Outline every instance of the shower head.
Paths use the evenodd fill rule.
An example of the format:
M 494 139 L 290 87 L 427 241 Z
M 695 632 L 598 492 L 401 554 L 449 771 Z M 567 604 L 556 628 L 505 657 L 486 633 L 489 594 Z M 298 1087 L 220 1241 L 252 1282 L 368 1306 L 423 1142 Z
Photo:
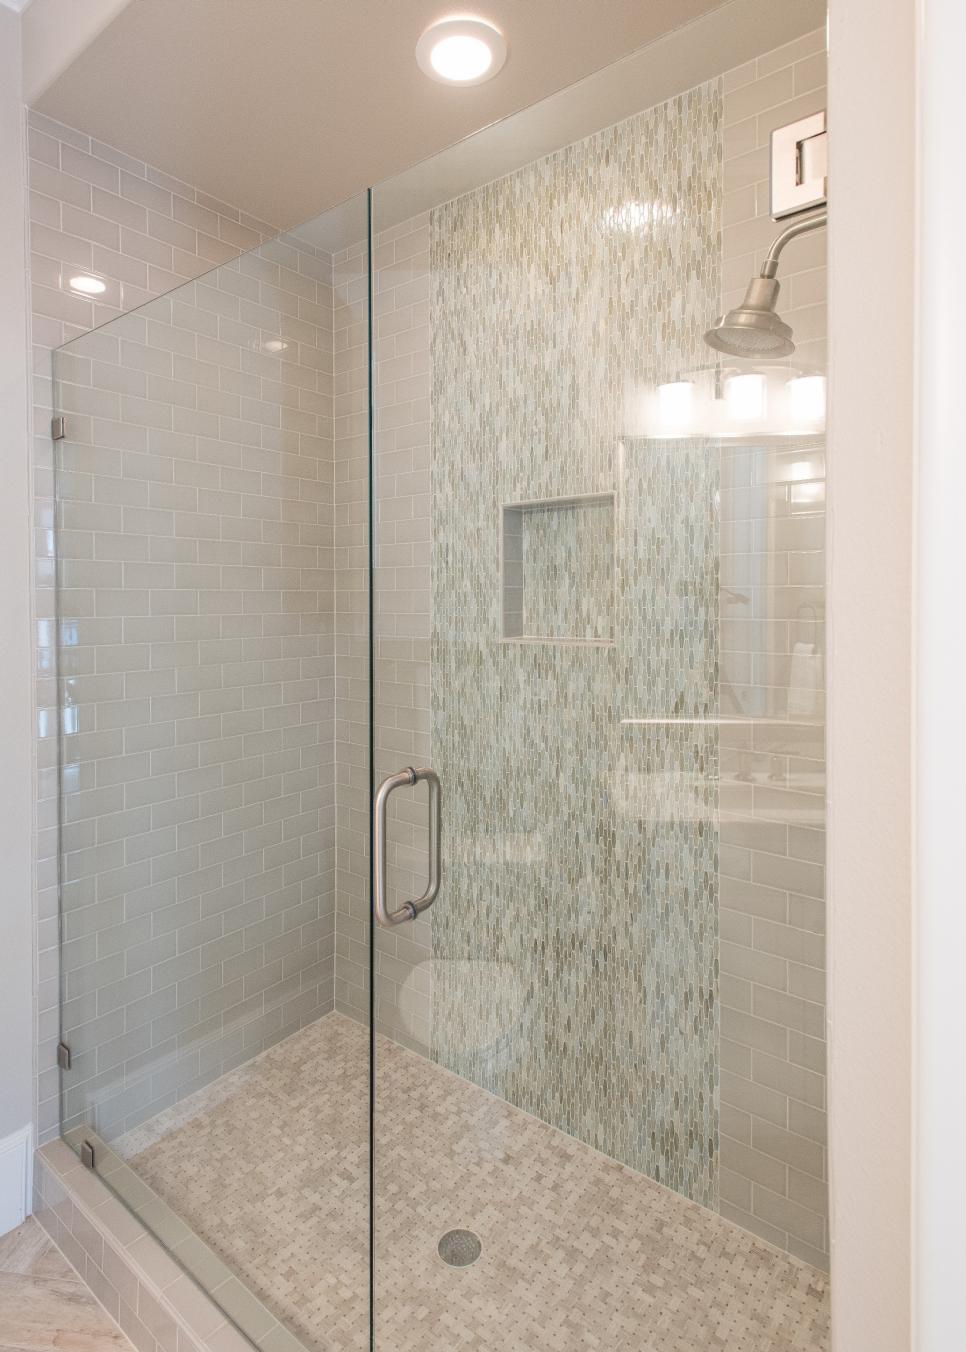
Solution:
M 741 305 L 720 317 L 705 335 L 705 342 L 714 349 L 732 356 L 752 358 L 781 357 L 789 355 L 795 350 L 791 328 L 779 318 L 775 310 L 780 287 L 776 279 L 760 277 L 752 279 Z
M 741 305 L 718 318 L 705 335 L 705 341 L 710 347 L 732 356 L 756 359 L 786 357 L 795 351 L 791 328 L 777 315 L 776 308 L 780 287 L 776 277 L 780 254 L 788 242 L 799 235 L 827 224 L 827 211 L 823 209 L 793 222 L 774 241 L 758 276 L 751 280 Z

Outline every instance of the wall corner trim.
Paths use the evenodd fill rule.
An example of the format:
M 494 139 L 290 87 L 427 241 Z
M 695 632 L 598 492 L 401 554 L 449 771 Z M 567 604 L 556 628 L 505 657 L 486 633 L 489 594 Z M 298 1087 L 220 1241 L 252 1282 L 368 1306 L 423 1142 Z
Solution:
M 0 1236 L 20 1225 L 31 1211 L 33 1151 L 33 1126 L 28 1124 L 0 1140 Z

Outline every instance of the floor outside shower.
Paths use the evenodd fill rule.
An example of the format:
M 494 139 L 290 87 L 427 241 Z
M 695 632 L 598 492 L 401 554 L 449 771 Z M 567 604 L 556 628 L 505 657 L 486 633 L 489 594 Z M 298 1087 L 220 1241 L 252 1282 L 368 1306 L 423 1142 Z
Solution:
M 719 1348 L 737 1352 L 824 1352 L 828 1345 L 828 1279 L 720 1218 L 382 1037 L 377 1047 L 376 1326 L 380 1352 L 429 1352 L 478 1349 L 554 1352 L 590 1348 L 679 1352 Z M 313 1352 L 342 1352 L 368 1346 L 368 1034 L 360 1024 L 332 1013 L 114 1143 L 140 1176 L 244 1281 L 252 1293 Z M 442 1235 L 458 1227 L 473 1231 L 482 1239 L 482 1256 L 468 1268 L 448 1267 L 436 1249 Z

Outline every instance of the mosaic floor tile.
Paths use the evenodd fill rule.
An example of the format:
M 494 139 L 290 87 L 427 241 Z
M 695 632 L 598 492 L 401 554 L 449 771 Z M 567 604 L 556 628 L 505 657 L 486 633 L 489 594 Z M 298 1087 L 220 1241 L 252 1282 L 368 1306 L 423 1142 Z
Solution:
M 601 1348 L 613 1352 L 825 1352 L 829 1344 L 827 1279 L 695 1204 L 388 1040 L 379 1039 L 377 1050 L 377 1346 L 380 1352 L 561 1352 Z M 368 1035 L 363 1027 L 335 1013 L 287 1039 L 201 1093 L 115 1143 L 152 1187 L 218 1252 L 312 1352 L 346 1352 L 368 1346 Z M 479 1260 L 463 1269 L 447 1266 L 437 1252 L 442 1234 L 457 1228 L 473 1230 L 483 1242 Z

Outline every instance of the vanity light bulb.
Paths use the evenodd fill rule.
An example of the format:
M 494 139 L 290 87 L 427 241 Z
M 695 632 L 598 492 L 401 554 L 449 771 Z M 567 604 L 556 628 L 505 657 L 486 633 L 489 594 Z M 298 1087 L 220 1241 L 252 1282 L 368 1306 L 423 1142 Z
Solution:
M 826 410 L 826 378 L 820 375 L 798 376 L 787 382 L 789 416 L 793 428 L 820 426 L 824 423 Z
M 766 377 L 756 372 L 730 376 L 725 383 L 725 401 L 728 414 L 732 421 L 744 423 L 760 421 L 764 417 L 766 404 Z
M 659 385 L 657 389 L 658 415 L 662 432 L 680 432 L 686 430 L 693 422 L 695 410 L 695 387 L 692 381 L 675 381 Z

